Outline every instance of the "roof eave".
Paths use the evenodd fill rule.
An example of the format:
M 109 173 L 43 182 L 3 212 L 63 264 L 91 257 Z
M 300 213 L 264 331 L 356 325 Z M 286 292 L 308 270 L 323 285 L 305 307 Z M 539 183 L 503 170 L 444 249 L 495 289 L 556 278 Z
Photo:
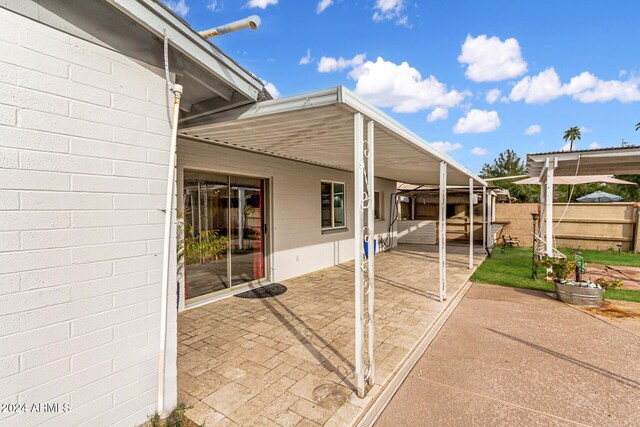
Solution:
M 154 0 L 105 0 L 110 4 L 137 22 L 158 37 L 162 38 L 165 30 L 173 46 L 186 56 L 209 71 L 219 79 L 227 83 L 244 96 L 255 101 L 258 97 L 263 88 L 263 84 L 253 75 L 241 67 L 196 32 L 183 21 Z

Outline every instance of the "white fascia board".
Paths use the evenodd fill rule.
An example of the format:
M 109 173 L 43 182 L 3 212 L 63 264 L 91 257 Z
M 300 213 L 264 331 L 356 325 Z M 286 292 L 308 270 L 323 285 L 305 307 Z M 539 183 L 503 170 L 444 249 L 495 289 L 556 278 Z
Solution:
M 220 81 L 225 82 L 233 88 L 248 98 L 257 100 L 262 84 L 257 78 L 246 71 L 199 35 L 185 23 L 177 19 L 169 12 L 156 2 L 152 0 L 105 0 L 110 4 L 146 28 L 161 39 L 165 29 L 172 45 L 183 54 L 216 76 Z
M 487 182 L 445 154 L 428 145 L 423 139 L 399 123 L 346 88 L 338 86 L 339 95 L 338 97 L 342 102 L 355 110 L 360 112 L 370 119 L 393 132 L 423 151 L 440 161 L 444 161 L 453 168 L 473 179 L 480 185 L 487 186 Z

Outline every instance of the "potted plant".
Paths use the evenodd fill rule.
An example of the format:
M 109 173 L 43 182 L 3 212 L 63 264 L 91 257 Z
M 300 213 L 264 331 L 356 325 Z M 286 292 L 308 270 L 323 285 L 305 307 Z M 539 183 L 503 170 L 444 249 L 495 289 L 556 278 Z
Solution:
M 598 307 L 602 305 L 604 300 L 603 298 L 604 290 L 599 284 L 588 281 L 580 281 L 576 279 L 570 279 L 572 273 L 579 277 L 579 272 L 583 271 L 584 265 L 578 266 L 577 261 L 572 261 L 562 258 L 545 257 L 537 263 L 546 268 L 555 283 L 556 296 L 558 300 L 571 304 L 586 306 L 594 306 Z
M 179 211 L 177 223 L 177 245 L 176 249 L 177 263 L 177 274 L 180 279 L 180 274 L 184 277 L 186 290 L 186 274 L 185 265 L 194 264 L 202 264 L 214 261 L 226 256 L 229 243 L 229 239 L 225 236 L 220 235 L 216 230 L 203 230 L 196 235 L 191 224 L 184 220 L 184 213 Z M 179 305 L 180 295 L 179 296 L 180 284 L 178 280 L 177 289 L 177 299 Z

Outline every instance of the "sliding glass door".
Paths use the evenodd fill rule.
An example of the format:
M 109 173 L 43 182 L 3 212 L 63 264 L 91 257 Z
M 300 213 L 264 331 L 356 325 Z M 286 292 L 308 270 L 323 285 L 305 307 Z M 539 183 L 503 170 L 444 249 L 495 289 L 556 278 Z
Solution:
M 235 286 L 257 281 L 265 278 L 266 243 L 265 234 L 267 230 L 265 212 L 266 181 L 262 179 L 231 176 L 200 172 L 184 171 L 184 181 L 185 289 L 186 299 L 190 300 L 217 292 L 223 291 Z

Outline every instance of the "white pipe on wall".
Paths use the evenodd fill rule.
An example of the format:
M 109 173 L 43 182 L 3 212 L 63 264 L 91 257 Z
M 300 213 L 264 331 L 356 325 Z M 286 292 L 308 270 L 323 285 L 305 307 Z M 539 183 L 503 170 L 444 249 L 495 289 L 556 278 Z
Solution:
M 246 28 L 254 30 L 258 29 L 261 23 L 261 18 L 255 14 L 250 17 L 227 24 L 199 32 L 202 37 L 207 38 L 215 37 Z
M 161 316 L 160 335 L 160 347 L 158 381 L 158 412 L 161 416 L 165 412 L 164 403 L 165 381 L 166 355 L 167 327 L 168 294 L 169 284 L 169 275 L 171 248 L 171 229 L 173 222 L 173 207 L 176 161 L 177 132 L 180 109 L 180 100 L 183 92 L 183 88 L 180 84 L 175 84 L 172 89 L 174 96 L 174 107 L 169 156 L 165 211 L 162 284 L 161 306 L 160 311 Z

